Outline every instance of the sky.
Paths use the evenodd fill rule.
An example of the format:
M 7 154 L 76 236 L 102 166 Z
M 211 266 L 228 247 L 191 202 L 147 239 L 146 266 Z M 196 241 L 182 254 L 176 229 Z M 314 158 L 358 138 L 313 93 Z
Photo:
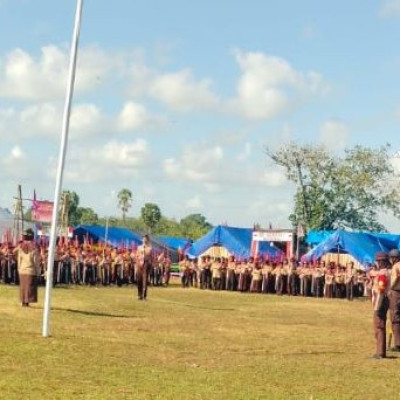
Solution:
M 356 144 L 377 147 L 390 142 L 394 155 L 400 148 L 400 45 L 400 0 L 341 0 L 331 1 L 309 0 L 233 0 L 191 2 L 180 0 L 122 0 L 106 1 L 84 0 L 77 75 L 63 188 L 78 192 L 82 206 L 91 207 L 101 216 L 118 216 L 117 192 L 126 187 L 134 193 L 130 216 L 138 216 L 145 202 L 157 203 L 165 216 L 178 219 L 193 213 L 202 213 L 213 224 L 226 223 L 232 226 L 252 227 L 255 222 L 265 227 L 288 228 L 295 187 L 285 179 L 285 174 L 265 156 L 265 147 L 275 149 L 290 141 L 325 144 L 335 153 Z M 0 0 L 0 206 L 12 209 L 18 183 L 22 185 L 23 197 L 32 198 L 34 188 L 39 199 L 53 199 L 75 5 L 72 0 Z M 389 216 L 382 216 L 382 221 L 391 231 L 400 231 L 400 223 Z

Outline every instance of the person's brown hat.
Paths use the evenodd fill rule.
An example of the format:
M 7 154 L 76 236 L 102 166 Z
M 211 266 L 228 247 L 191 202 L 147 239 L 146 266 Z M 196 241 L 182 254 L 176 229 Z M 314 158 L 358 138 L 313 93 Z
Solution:
M 30 228 L 26 229 L 23 233 L 23 239 L 26 240 L 30 241 L 34 239 L 34 231 Z

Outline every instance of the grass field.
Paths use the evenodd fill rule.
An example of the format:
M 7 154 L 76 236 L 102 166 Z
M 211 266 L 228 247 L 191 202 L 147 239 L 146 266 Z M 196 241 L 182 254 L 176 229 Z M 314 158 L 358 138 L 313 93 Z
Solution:
M 149 301 L 138 302 L 132 288 L 58 288 L 53 291 L 53 309 L 51 319 L 51 338 L 45 339 L 41 337 L 43 289 L 40 293 L 41 302 L 27 309 L 18 304 L 18 288 L 0 285 L 0 399 L 184 399 L 305 399 L 361 399 L 399 399 L 400 358 L 372 360 L 366 358 L 374 353 L 371 305 L 367 302 L 295 298 L 183 289 L 178 287 L 150 288 Z

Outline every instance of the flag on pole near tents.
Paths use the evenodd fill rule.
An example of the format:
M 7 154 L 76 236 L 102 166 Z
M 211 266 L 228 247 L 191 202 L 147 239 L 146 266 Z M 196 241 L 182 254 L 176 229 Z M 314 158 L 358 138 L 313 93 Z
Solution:
M 298 224 L 297 229 L 297 235 L 299 238 L 303 238 L 305 235 L 304 229 L 302 225 L 303 224 Z

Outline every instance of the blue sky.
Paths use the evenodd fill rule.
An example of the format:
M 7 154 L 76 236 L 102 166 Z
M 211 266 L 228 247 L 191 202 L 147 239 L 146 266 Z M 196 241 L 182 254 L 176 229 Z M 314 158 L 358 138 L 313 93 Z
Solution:
M 276 147 L 289 140 L 327 144 L 335 152 L 356 144 L 378 146 L 390 142 L 394 153 L 400 149 L 400 95 L 399 91 L 400 59 L 398 47 L 400 28 L 400 0 L 360 1 L 208 1 L 193 3 L 182 1 L 102 1 L 86 0 L 84 4 L 76 90 L 64 187 L 78 192 L 83 206 L 91 206 L 101 215 L 118 215 L 116 193 L 123 187 L 129 187 L 135 196 L 131 215 L 137 216 L 144 202 L 156 202 L 166 216 L 180 218 L 190 213 L 202 213 L 214 224 L 225 222 L 238 226 L 252 226 L 255 221 L 265 226 L 288 227 L 294 187 L 285 180 L 283 172 L 270 164 L 263 153 L 264 146 Z M 52 199 L 69 50 L 75 7 L 74 1 L 0 0 L 0 206 L 11 207 L 17 184 L 21 182 L 25 196 L 30 196 L 35 187 L 39 198 Z M 400 230 L 399 222 L 382 215 L 382 220 L 391 230 Z

